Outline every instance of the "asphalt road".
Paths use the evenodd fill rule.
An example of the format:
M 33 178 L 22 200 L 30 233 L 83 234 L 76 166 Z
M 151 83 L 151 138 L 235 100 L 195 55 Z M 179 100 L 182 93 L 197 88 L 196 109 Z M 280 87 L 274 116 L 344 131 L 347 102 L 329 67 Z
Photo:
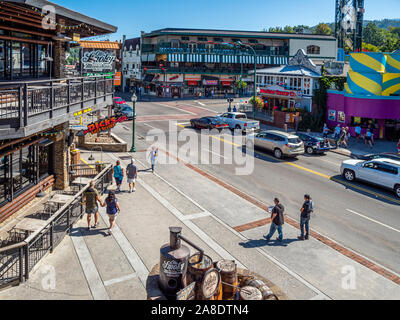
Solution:
M 395 198 L 392 193 L 363 183 L 346 183 L 340 175 L 340 164 L 346 157 L 332 153 L 322 156 L 302 156 L 297 159 L 279 161 L 263 150 L 256 150 L 253 173 L 241 177 L 235 174 L 236 165 L 223 163 L 227 155 L 222 148 L 217 152 L 208 147 L 204 148 L 210 157 L 220 158 L 222 164 L 197 164 L 195 165 L 248 194 L 270 205 L 274 197 L 279 197 L 286 208 L 286 215 L 299 220 L 299 210 L 302 204 L 304 194 L 311 194 L 317 207 L 311 223 L 313 229 L 379 264 L 400 274 L 400 200 Z M 147 149 L 148 145 L 144 139 L 151 129 L 160 129 L 170 135 L 180 131 L 189 126 L 189 119 L 207 114 L 212 115 L 226 110 L 226 105 L 195 101 L 176 101 L 172 102 L 150 102 L 137 104 L 138 121 L 136 127 L 138 149 Z M 114 132 L 130 144 L 132 140 L 131 121 L 115 127 Z M 241 148 L 235 143 L 226 142 L 229 138 L 223 136 L 205 137 L 205 140 L 220 140 L 222 146 L 229 145 L 233 148 Z M 171 127 L 164 117 L 178 118 L 178 126 Z M 195 133 L 200 141 L 200 132 L 187 128 Z M 179 142 L 181 147 L 185 142 Z

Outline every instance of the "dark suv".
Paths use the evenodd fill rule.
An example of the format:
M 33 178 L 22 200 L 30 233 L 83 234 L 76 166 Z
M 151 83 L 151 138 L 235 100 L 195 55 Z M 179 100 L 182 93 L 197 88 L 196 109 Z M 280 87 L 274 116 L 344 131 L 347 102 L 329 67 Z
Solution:
M 296 135 L 304 142 L 305 148 L 305 152 L 308 154 L 323 154 L 327 152 L 333 148 L 328 140 L 323 138 L 314 136 L 310 134 L 302 132 L 297 132 Z

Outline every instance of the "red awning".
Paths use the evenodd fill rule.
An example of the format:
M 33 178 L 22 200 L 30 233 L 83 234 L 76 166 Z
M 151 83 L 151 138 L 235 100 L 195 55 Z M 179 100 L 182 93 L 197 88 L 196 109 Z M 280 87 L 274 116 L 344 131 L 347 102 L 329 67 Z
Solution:
M 221 81 L 222 86 L 231 86 L 232 82 L 230 81 Z
M 191 86 L 197 86 L 198 84 L 198 82 L 196 81 L 188 81 L 188 85 Z

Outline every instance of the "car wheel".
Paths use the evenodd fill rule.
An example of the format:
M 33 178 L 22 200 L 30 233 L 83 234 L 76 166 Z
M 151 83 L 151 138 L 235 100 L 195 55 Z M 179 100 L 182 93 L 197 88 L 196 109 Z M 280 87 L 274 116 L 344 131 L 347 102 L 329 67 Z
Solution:
M 313 148 L 309 146 L 309 147 L 306 148 L 306 153 L 309 154 L 313 154 L 314 153 L 314 149 Z
M 354 171 L 346 169 L 345 168 L 343 175 L 346 180 L 351 182 L 355 180 L 355 175 Z
M 400 198 L 400 185 L 396 185 L 394 190 L 397 197 Z
M 280 159 L 281 159 L 283 154 L 282 155 L 282 151 L 280 149 L 276 149 L 275 148 L 274 153 L 275 158 Z

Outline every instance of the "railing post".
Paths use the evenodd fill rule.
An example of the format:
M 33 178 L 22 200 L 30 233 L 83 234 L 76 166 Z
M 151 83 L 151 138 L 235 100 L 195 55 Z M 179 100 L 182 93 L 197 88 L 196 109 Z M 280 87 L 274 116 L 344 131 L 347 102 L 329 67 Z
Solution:
M 50 253 L 53 253 L 54 247 L 54 222 L 52 221 L 50 225 Z
M 24 274 L 23 269 L 24 271 L 23 260 L 23 247 L 20 247 L 19 250 L 19 281 L 20 283 L 24 282 Z
M 29 244 L 26 244 L 25 248 L 24 246 L 25 252 L 25 280 L 29 280 Z
M 106 77 L 105 75 L 103 80 L 104 82 L 104 101 L 106 101 L 107 93 L 107 86 L 106 81 Z
M 71 112 L 70 111 L 71 97 L 71 84 L 69 78 L 67 81 L 67 113 Z
M 53 81 L 51 81 L 50 84 L 50 118 L 53 118 L 54 99 L 54 94 Z
M 96 75 L 95 80 L 95 95 L 94 104 L 97 104 L 97 88 L 98 78 Z
M 19 86 L 18 89 L 18 105 L 19 119 L 20 127 L 23 127 L 24 125 L 24 115 L 23 108 L 22 97 L 23 91 L 21 86 Z
M 29 99 L 28 92 L 28 86 L 25 82 L 24 87 L 24 126 L 27 126 L 28 124 L 28 112 L 29 106 L 28 97 Z M 33 102 L 33 95 L 32 97 L 32 104 Z
M 71 227 L 71 222 L 70 224 L 71 216 L 71 207 L 68 208 L 67 217 L 67 226 L 68 226 L 67 231 L 69 234 Z

